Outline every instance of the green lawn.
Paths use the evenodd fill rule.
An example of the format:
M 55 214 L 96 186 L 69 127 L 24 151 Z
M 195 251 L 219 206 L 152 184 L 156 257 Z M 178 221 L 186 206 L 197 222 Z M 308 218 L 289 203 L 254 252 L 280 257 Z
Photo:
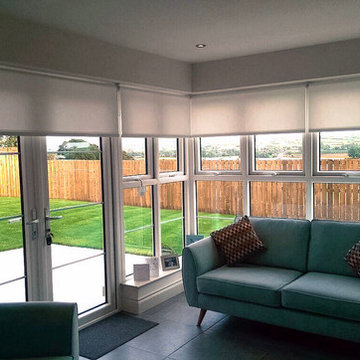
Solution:
M 103 227 L 101 205 L 69 209 L 70 207 L 89 204 L 88 202 L 52 199 L 50 203 L 50 209 L 63 209 L 51 212 L 53 216 L 63 216 L 63 219 L 52 222 L 53 242 L 57 244 L 102 249 Z M 151 226 L 152 220 L 151 209 L 133 206 L 124 206 L 125 234 L 125 248 L 128 253 L 147 255 L 152 255 L 152 227 L 141 228 L 145 226 Z M 161 210 L 162 232 L 162 246 L 170 248 L 180 255 L 182 248 L 183 231 L 181 218 L 183 213 L 179 210 Z M 18 248 L 22 247 L 22 234 L 21 223 L 9 224 L 7 220 L 0 220 L 0 251 Z M 227 225 L 233 221 L 234 215 L 223 215 L 199 213 L 199 233 L 207 236 L 212 231 Z M 19 198 L 13 197 L 0 197 L 0 218 L 19 215 L 21 206 Z

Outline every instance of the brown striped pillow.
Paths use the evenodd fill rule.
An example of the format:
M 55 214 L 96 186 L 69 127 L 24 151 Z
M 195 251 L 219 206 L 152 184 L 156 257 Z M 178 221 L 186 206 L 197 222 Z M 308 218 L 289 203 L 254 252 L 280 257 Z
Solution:
M 258 237 L 254 230 L 249 218 L 245 215 L 241 220 L 235 223 L 221 229 L 213 232 L 210 234 L 220 252 L 225 256 L 226 263 L 229 265 L 233 265 L 240 262 L 244 261 L 244 259 L 258 251 L 265 249 L 263 242 Z
M 360 277 L 360 241 L 354 245 L 348 252 L 344 259 L 357 273 Z

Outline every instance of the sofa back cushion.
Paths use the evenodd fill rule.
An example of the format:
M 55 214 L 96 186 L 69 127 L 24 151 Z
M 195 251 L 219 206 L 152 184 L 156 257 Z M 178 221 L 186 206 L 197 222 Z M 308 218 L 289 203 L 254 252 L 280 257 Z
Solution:
M 308 247 L 310 236 L 310 222 L 306 220 L 280 219 L 262 218 L 250 218 L 256 233 L 264 244 L 266 249 L 262 252 L 247 260 L 247 263 L 292 269 L 304 272 L 306 272 Z
M 349 276 L 356 276 L 356 274 L 352 268 L 346 262 L 344 258 L 351 247 L 357 243 L 360 239 L 360 223 L 319 220 L 313 220 L 311 224 L 311 237 L 309 249 L 308 271 L 317 272 L 330 273 Z

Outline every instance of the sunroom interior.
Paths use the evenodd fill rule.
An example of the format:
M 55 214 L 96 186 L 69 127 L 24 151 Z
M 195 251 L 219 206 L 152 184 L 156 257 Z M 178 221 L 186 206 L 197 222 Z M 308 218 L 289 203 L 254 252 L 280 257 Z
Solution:
M 189 58 L 173 58 L 110 42 L 59 25 L 35 16 L 26 6 L 11 6 L 9 1 L 0 1 L 0 302 L 47 301 L 77 302 L 79 311 L 79 325 L 83 328 L 118 311 L 140 314 L 182 292 L 181 253 L 195 235 L 209 236 L 211 232 L 231 224 L 239 216 L 303 219 L 323 219 L 360 222 L 360 28 L 354 26 L 347 36 L 330 36 L 323 41 L 297 44 L 235 56 L 198 55 L 199 49 L 191 48 Z M 177 254 L 180 267 L 170 270 L 160 267 L 159 274 L 143 281 L 134 281 L 134 265 L 169 254 Z

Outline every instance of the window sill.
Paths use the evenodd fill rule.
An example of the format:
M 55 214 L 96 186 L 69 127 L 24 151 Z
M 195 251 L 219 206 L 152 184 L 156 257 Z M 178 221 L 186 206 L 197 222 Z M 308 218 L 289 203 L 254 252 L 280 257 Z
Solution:
M 122 285 L 130 286 L 138 288 L 145 286 L 149 284 L 161 281 L 163 279 L 179 272 L 181 272 L 181 267 L 177 269 L 164 271 L 160 270 L 159 272 L 159 276 L 157 277 L 150 278 L 149 280 L 143 281 L 135 281 L 133 275 L 128 276 L 124 282 L 123 281 Z
M 133 276 L 129 276 L 121 285 L 120 289 L 122 302 L 122 309 L 130 313 L 139 314 L 184 291 L 183 290 L 182 275 L 181 268 L 167 271 L 160 271 L 158 277 L 145 281 L 134 281 Z

